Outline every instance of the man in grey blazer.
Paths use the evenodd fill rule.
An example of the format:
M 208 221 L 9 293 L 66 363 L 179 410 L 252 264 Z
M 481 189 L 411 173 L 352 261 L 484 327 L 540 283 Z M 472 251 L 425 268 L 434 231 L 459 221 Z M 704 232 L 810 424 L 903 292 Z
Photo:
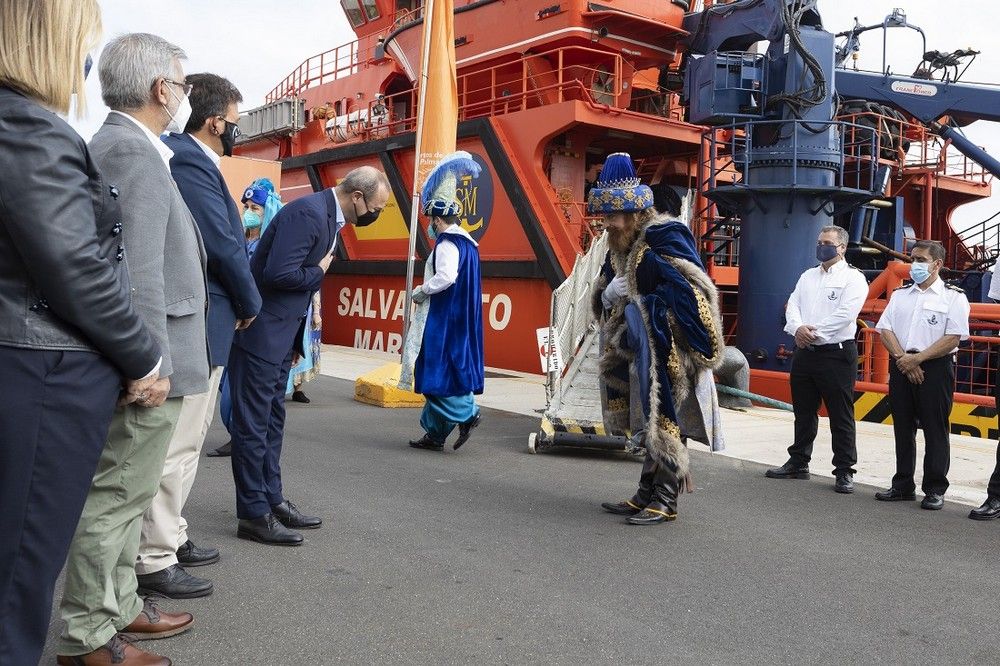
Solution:
M 59 664 L 125 663 L 169 664 L 169 660 L 139 650 L 118 635 L 134 639 L 161 638 L 186 631 L 194 620 L 189 613 L 166 613 L 138 596 L 135 566 L 143 515 L 157 490 L 169 444 L 181 410 L 183 396 L 204 392 L 208 386 L 209 366 L 206 337 L 206 257 L 200 233 L 168 170 L 171 152 L 158 137 L 164 130 L 185 124 L 190 109 L 181 61 L 184 51 L 152 34 L 129 34 L 113 39 L 104 50 L 98 65 L 103 98 L 112 111 L 90 144 L 91 154 L 121 208 L 119 257 L 125 261 L 131 282 L 133 304 L 162 351 L 161 378 L 147 394 L 116 412 L 68 557 L 64 597 L 59 611 L 66 625 L 57 649 Z

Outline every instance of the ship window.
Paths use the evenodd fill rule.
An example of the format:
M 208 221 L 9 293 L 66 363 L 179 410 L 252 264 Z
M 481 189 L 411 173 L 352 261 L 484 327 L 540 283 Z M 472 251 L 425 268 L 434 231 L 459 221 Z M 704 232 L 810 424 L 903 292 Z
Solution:
M 365 23 L 364 13 L 362 12 L 360 0 L 341 0 L 342 6 L 353 28 L 354 27 L 358 27 Z
M 381 17 L 379 13 L 376 0 L 362 0 L 363 7 L 368 20 L 373 21 Z

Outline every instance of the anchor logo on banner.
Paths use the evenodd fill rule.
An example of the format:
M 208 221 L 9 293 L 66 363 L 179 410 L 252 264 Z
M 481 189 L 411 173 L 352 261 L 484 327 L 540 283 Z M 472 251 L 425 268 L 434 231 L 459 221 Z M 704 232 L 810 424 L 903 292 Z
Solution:
M 460 178 L 458 182 L 456 195 L 462 209 L 459 215 L 462 227 L 478 242 L 486 232 L 492 215 L 494 200 L 494 192 L 493 179 L 489 164 L 479 155 L 470 151 L 473 158 L 482 169 L 480 175 L 474 178 L 467 176 Z

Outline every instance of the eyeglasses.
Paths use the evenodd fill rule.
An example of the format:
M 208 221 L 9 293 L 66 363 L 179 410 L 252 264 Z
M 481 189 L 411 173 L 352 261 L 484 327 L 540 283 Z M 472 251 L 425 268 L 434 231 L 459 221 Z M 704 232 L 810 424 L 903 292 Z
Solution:
M 184 95 L 189 95 L 194 85 L 184 82 L 178 82 L 167 78 L 163 78 L 163 82 L 173 85 L 181 87 Z
M 384 208 L 372 209 L 368 203 L 366 197 L 363 192 L 359 192 L 362 196 L 362 198 L 367 210 L 373 213 L 380 214 Z
M 227 129 L 229 129 L 231 125 L 233 130 L 231 130 L 233 139 L 240 137 L 242 133 L 237 123 L 230 121 L 223 116 L 215 116 L 224 122 Z

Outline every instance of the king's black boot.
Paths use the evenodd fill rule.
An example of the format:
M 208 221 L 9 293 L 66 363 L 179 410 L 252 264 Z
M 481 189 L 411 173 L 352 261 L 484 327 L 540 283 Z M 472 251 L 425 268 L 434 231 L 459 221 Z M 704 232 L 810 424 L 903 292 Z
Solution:
M 664 465 L 658 464 L 653 475 L 651 500 L 643 510 L 627 518 L 627 522 L 634 525 L 653 525 L 676 519 L 677 515 L 677 500 L 680 487 L 680 481 L 676 474 Z
M 642 469 L 639 482 L 639 487 L 635 494 L 628 500 L 616 503 L 606 502 L 601 505 L 604 510 L 612 514 L 629 516 L 637 514 L 650 502 L 653 494 L 653 479 L 656 468 L 656 462 L 647 453 Z

